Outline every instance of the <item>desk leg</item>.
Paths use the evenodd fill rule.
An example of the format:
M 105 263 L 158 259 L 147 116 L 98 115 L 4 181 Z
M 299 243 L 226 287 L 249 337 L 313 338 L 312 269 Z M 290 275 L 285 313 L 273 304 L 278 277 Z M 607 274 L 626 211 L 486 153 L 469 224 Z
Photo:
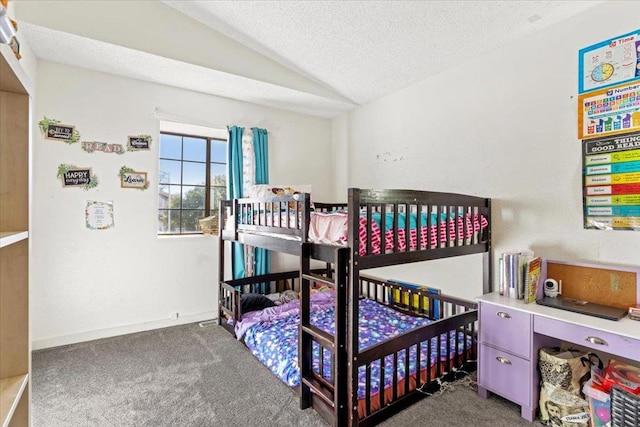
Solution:
M 488 399 L 491 395 L 491 392 L 484 388 L 478 385 L 477 388 L 477 392 L 480 397 L 484 399 Z
M 521 406 L 521 417 L 525 419 L 530 422 L 533 422 L 536 418 L 536 412 L 537 408 L 533 408 L 525 406 Z M 480 386 L 477 387 L 477 392 L 480 397 L 484 399 L 488 399 L 492 394 L 490 391 Z
M 525 406 L 521 406 L 521 417 L 525 419 L 530 422 L 534 421 L 536 417 L 536 408 L 527 407 Z

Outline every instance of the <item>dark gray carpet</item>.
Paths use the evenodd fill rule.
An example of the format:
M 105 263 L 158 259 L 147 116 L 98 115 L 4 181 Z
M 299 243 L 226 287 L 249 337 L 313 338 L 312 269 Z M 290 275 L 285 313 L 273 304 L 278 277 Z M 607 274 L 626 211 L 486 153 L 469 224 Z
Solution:
M 32 423 L 33 427 L 118 426 L 230 426 L 282 427 L 293 426 L 326 427 L 324 420 L 311 409 L 300 410 L 296 395 L 253 357 L 246 348 L 218 326 L 202 327 L 192 324 L 87 342 L 32 352 Z M 426 398 L 381 424 L 385 426 L 427 425 L 431 427 L 470 426 L 510 427 L 532 425 L 519 417 L 519 407 L 498 397 L 483 400 L 475 393 L 472 381 L 468 378 L 448 385 L 441 393 Z

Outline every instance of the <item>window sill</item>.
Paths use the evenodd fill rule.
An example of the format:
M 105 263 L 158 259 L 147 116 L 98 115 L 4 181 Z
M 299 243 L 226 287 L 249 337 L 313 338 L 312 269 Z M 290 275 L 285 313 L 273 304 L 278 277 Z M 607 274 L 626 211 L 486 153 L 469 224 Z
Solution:
M 185 239 L 209 237 L 214 237 L 210 235 L 200 234 L 157 234 L 158 239 L 166 239 L 170 240 L 175 239 Z

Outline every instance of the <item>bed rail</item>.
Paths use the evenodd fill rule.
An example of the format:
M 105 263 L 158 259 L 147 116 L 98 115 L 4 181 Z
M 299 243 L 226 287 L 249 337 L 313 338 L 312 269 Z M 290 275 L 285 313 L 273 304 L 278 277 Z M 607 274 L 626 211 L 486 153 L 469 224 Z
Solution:
M 434 324 L 393 341 L 395 348 L 373 348 L 359 356 L 358 369 L 366 370 L 365 397 L 360 400 L 358 408 L 360 419 L 358 425 L 363 426 L 376 424 L 414 402 L 426 396 L 437 380 L 451 373 L 469 373 L 465 370 L 473 368 L 477 352 L 468 341 L 472 340 L 472 325 L 477 316 L 476 312 L 468 312 L 442 321 L 444 328 Z M 422 368 L 419 373 L 409 373 L 407 363 L 403 364 L 405 369 L 400 368 L 399 358 L 409 359 L 413 358 L 416 365 L 421 367 L 421 354 L 429 355 L 440 346 L 445 345 L 448 356 L 429 367 Z M 380 363 L 387 358 L 393 358 L 393 367 L 391 372 L 382 373 L 378 381 L 383 381 L 387 378 L 391 377 L 391 384 L 384 393 L 372 393 L 370 384 L 372 380 L 371 368 L 373 364 Z M 459 346 L 459 341 L 464 341 L 465 348 L 455 351 L 456 347 L 452 346 L 446 338 L 450 330 L 457 331 L 455 336 L 470 337 L 456 340 L 455 345 Z
M 293 290 L 300 293 L 300 272 L 297 270 L 285 272 L 273 273 L 260 276 L 253 276 L 245 278 L 229 280 L 224 280 L 219 282 L 219 324 L 224 326 L 233 334 L 232 328 L 228 328 L 225 319 L 231 318 L 237 321 L 242 320 L 242 314 L 240 311 L 240 298 L 242 294 L 251 293 L 255 293 L 265 295 L 281 293 L 287 290 Z M 333 271 L 328 265 L 327 267 L 312 269 L 311 272 L 319 277 L 332 277 Z
M 220 229 L 220 236 L 222 240 L 230 240 L 280 252 L 299 255 L 299 244 L 307 239 L 311 213 L 310 196 L 307 192 L 292 195 L 274 196 L 259 199 L 245 198 L 220 201 L 220 207 L 221 217 L 227 219 Z
M 462 309 L 469 310 L 477 308 L 477 303 L 443 295 L 440 289 L 426 286 L 362 275 L 359 280 L 360 296 L 372 299 L 380 303 L 391 306 L 396 310 L 410 315 L 427 317 L 432 320 L 436 320 L 458 312 Z M 453 312 L 447 312 L 449 308 Z
M 406 190 L 374 190 L 349 188 L 349 225 L 351 230 L 359 230 L 358 234 L 349 232 L 349 242 L 354 262 L 361 269 L 470 254 L 488 252 L 490 247 L 490 199 L 452 193 Z
M 228 323 L 227 319 L 241 320 L 242 314 L 240 311 L 240 299 L 242 294 L 249 293 L 259 293 L 265 295 L 276 293 L 280 293 L 286 290 L 292 290 L 299 291 L 299 271 L 289 271 L 291 272 L 276 273 L 239 279 L 223 281 L 219 281 L 219 299 L 218 303 L 219 309 L 218 324 L 222 326 L 235 336 L 232 324 Z
M 351 248 L 353 263 L 361 269 L 378 267 L 478 253 L 489 253 L 491 245 L 491 218 L 490 199 L 459 194 L 411 190 L 381 190 L 350 188 L 348 192 L 348 203 L 316 203 L 315 208 L 319 213 L 347 208 L 348 222 L 347 246 Z M 273 196 L 261 199 L 238 199 L 221 202 L 220 208 L 227 220 L 226 226 L 220 228 L 222 240 L 229 240 L 299 256 L 300 242 L 308 242 L 311 213 L 310 194 L 302 193 L 297 195 Z M 312 253 L 313 258 L 329 262 L 333 256 L 333 245 L 317 244 Z
M 437 295 L 432 298 L 432 304 L 440 308 L 441 312 L 439 319 L 430 324 L 406 333 L 357 353 L 357 369 L 366 371 L 365 390 L 364 397 L 357 400 L 359 426 L 374 425 L 401 409 L 424 397 L 437 380 L 447 375 L 462 374 L 475 369 L 477 354 L 476 332 L 478 315 L 476 303 L 444 295 Z M 382 364 L 388 359 L 392 360 L 392 371 L 380 370 L 378 378 L 372 378 L 372 366 Z M 383 384 L 391 382 L 383 393 L 372 391 L 371 383 L 374 379 Z M 410 365 L 422 367 L 410 373 Z M 428 361 L 423 359 L 429 357 Z
M 343 338 L 329 336 L 321 340 L 315 335 L 306 346 L 301 347 L 301 369 L 307 369 L 305 385 L 312 388 L 315 393 L 307 393 L 308 403 L 335 425 L 346 425 L 344 419 L 335 424 L 336 417 L 345 406 L 352 409 L 347 414 L 361 426 L 375 425 L 419 399 L 423 398 L 439 379 L 448 374 L 458 374 L 475 369 L 475 361 L 477 357 L 477 303 L 441 294 L 428 294 L 380 279 L 362 276 L 360 283 L 361 298 L 368 298 L 391 306 L 407 313 L 417 314 L 412 308 L 406 309 L 390 300 L 393 291 L 408 291 L 412 297 L 427 298 L 431 309 L 424 307 L 419 316 L 432 318 L 433 322 L 370 347 L 365 351 L 353 353 L 355 378 L 350 378 L 344 370 L 336 369 L 340 364 L 339 357 L 344 357 L 344 352 L 339 350 Z M 344 390 L 344 383 L 355 380 L 359 388 L 358 371 L 364 372 L 364 397 L 357 393 L 341 397 L 334 394 L 339 390 Z M 331 357 L 330 381 L 321 363 L 312 369 L 310 352 L 314 345 L 324 358 Z M 382 392 L 378 391 L 380 384 L 385 384 Z M 374 369 L 375 365 L 387 367 L 383 369 Z M 344 403 L 344 399 L 352 399 Z
M 312 211 L 311 205 L 310 194 L 306 193 L 301 193 L 292 195 L 274 196 L 259 199 L 243 198 L 231 200 L 221 200 L 220 205 L 220 211 L 224 213 L 223 217 L 228 221 L 220 229 L 225 231 L 224 236 L 236 241 L 238 233 L 246 232 L 253 233 L 270 233 L 274 235 L 290 236 L 299 240 L 306 239 L 308 227 L 308 213 Z M 328 212 L 347 209 L 347 203 L 326 203 L 316 202 L 313 208 L 314 212 Z M 231 221 L 232 217 L 236 221 Z

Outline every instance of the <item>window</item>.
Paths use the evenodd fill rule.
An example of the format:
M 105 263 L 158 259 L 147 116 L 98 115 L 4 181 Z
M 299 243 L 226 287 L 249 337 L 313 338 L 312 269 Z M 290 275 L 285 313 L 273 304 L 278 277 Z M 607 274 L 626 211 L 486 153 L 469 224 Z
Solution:
M 227 144 L 226 139 L 169 132 L 160 132 L 159 177 L 158 234 L 198 234 L 202 233 L 198 220 L 210 216 L 217 216 L 219 201 L 226 198 L 227 166 L 226 160 Z M 218 225 L 216 219 L 213 224 Z

